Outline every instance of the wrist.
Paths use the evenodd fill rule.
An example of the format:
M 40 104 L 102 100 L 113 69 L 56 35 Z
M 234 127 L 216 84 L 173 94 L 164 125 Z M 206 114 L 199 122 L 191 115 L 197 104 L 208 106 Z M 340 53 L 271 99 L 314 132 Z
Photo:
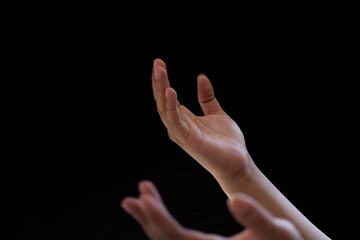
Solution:
M 245 161 L 243 159 L 243 166 L 237 169 L 232 173 L 230 177 L 223 178 L 219 178 L 218 181 L 221 187 L 225 193 L 229 196 L 240 192 L 247 193 L 251 193 L 264 176 L 253 161 L 249 154 Z

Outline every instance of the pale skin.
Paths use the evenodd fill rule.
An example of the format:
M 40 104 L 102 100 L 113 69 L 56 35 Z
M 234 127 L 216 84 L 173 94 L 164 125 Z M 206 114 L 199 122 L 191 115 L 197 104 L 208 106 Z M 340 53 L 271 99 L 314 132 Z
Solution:
M 138 198 L 129 197 L 123 200 L 122 207 L 139 222 L 148 236 L 154 240 L 265 240 L 269 239 L 286 240 L 298 240 L 302 239 L 299 233 L 294 226 L 289 221 L 275 217 L 262 206 L 258 202 L 246 195 L 240 194 L 235 195 L 233 200 L 227 202 L 229 210 L 238 223 L 246 227 L 245 230 L 231 237 L 226 237 L 214 234 L 209 234 L 185 228 L 177 222 L 175 218 L 171 216 L 163 202 L 159 193 L 153 183 L 149 181 L 141 181 L 138 186 L 140 194 Z
M 176 92 L 170 85 L 165 64 L 161 59 L 155 59 L 152 77 L 152 85 L 158 113 L 168 132 L 170 139 L 176 143 L 186 152 L 213 175 L 225 193 L 231 200 L 228 204 L 230 211 L 238 222 L 246 227 L 245 231 L 229 238 L 213 235 L 203 234 L 196 231 L 184 229 L 167 211 L 154 185 L 149 182 L 144 182 L 139 185 L 140 198 L 127 198 L 123 200 L 122 207 L 134 217 L 141 225 L 152 240 L 173 239 L 196 240 L 229 239 L 233 240 L 248 239 L 329 239 L 298 210 L 286 198 L 266 177 L 257 167 L 248 152 L 246 146 L 244 136 L 237 124 L 226 114 L 215 97 L 213 88 L 208 78 L 202 74 L 198 76 L 198 100 L 205 116 L 196 116 L 188 109 L 179 103 Z M 180 238 L 172 238 L 171 232 Z M 241 216 L 242 211 L 248 213 Z

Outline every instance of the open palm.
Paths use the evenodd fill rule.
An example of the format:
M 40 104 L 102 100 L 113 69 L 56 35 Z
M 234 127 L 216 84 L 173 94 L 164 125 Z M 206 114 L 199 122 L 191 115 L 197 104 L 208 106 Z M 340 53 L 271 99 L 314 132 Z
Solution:
M 223 110 L 215 97 L 212 86 L 208 78 L 202 74 L 198 76 L 198 99 L 205 116 L 196 116 L 188 109 L 178 102 L 176 91 L 170 87 L 165 63 L 159 59 L 154 60 L 154 68 L 152 78 L 153 89 L 158 111 L 161 118 L 169 133 L 169 137 L 181 147 L 211 173 L 215 177 L 222 187 L 226 189 L 226 185 L 244 171 L 251 159 L 247 151 L 243 134 L 238 126 Z

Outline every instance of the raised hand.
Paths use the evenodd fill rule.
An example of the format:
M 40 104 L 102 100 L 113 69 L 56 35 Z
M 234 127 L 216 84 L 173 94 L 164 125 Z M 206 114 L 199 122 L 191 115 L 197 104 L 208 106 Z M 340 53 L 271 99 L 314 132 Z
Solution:
M 223 110 L 215 97 L 212 86 L 208 78 L 204 75 L 198 75 L 198 99 L 205 116 L 196 116 L 188 109 L 178 102 L 176 91 L 170 87 L 165 63 L 159 59 L 155 59 L 154 64 L 152 78 L 153 90 L 158 112 L 169 133 L 169 137 L 213 175 L 225 193 L 233 200 L 235 193 L 242 192 L 249 195 L 263 206 L 273 215 L 282 219 L 286 219 L 293 223 L 305 239 L 330 239 L 308 220 L 266 177 L 256 166 L 249 154 L 246 147 L 244 137 L 239 127 Z M 145 202 L 132 200 L 133 206 L 145 206 Z M 247 227 L 251 227 L 244 222 L 242 223 Z M 221 239 L 223 238 L 211 238 L 206 239 Z M 262 238 L 249 238 L 252 239 L 264 239 Z M 247 201 L 244 197 L 241 201 Z M 254 207 L 258 210 L 263 208 Z M 149 203 L 147 208 L 151 209 Z M 171 222 L 176 223 L 175 219 Z M 137 203 L 141 205 L 135 205 Z M 243 233 L 245 235 L 247 231 Z
M 177 101 L 177 92 L 170 86 L 165 63 L 159 59 L 155 59 L 154 64 L 152 78 L 152 84 L 158 112 L 162 121 L 166 127 L 170 138 L 197 161 L 215 177 L 223 189 L 228 195 L 235 192 L 234 185 L 239 182 L 253 163 L 251 158 L 247 151 L 243 134 L 238 126 L 223 110 L 215 97 L 212 85 L 207 77 L 202 74 L 198 76 L 198 100 L 205 116 L 196 116 L 188 109 Z
M 294 226 L 287 220 L 276 218 L 256 201 L 248 196 L 241 194 L 236 195 L 231 202 L 228 200 L 228 208 L 236 220 L 247 229 L 231 237 L 225 237 L 214 234 L 206 234 L 198 231 L 187 229 L 181 226 L 176 220 L 168 211 L 162 200 L 160 195 L 155 186 L 149 181 L 142 181 L 139 184 L 140 197 L 136 198 L 131 197 L 125 198 L 121 204 L 124 210 L 134 217 L 139 222 L 146 233 L 152 240 L 243 240 L 269 240 L 273 239 L 280 240 L 297 240 L 301 239 L 300 235 Z

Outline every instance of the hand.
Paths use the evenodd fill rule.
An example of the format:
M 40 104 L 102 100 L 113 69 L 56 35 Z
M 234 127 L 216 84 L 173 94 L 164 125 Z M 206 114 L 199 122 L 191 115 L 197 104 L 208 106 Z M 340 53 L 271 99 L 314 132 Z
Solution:
M 276 218 L 255 200 L 246 195 L 240 194 L 236 195 L 232 201 L 228 201 L 228 208 L 236 220 L 247 229 L 231 237 L 225 237 L 214 234 L 207 234 L 197 231 L 183 228 L 170 214 L 166 208 L 156 187 L 150 181 L 142 181 L 139 184 L 140 197 L 136 198 L 128 197 L 123 200 L 121 204 L 124 210 L 134 217 L 139 222 L 146 233 L 152 240 L 243 240 L 269 240 L 273 239 L 280 240 L 297 240 L 302 239 L 299 233 L 292 223 L 283 219 Z
M 234 187 L 248 171 L 253 162 L 246 148 L 244 136 L 237 124 L 224 112 L 214 95 L 213 88 L 208 78 L 204 75 L 198 75 L 198 100 L 205 116 L 196 116 L 189 110 L 178 102 L 176 91 L 170 87 L 165 63 L 159 59 L 155 59 L 154 64 L 152 78 L 152 84 L 158 112 L 162 120 L 168 131 L 169 137 L 213 175 L 219 183 L 224 191 L 229 195 L 237 191 Z

